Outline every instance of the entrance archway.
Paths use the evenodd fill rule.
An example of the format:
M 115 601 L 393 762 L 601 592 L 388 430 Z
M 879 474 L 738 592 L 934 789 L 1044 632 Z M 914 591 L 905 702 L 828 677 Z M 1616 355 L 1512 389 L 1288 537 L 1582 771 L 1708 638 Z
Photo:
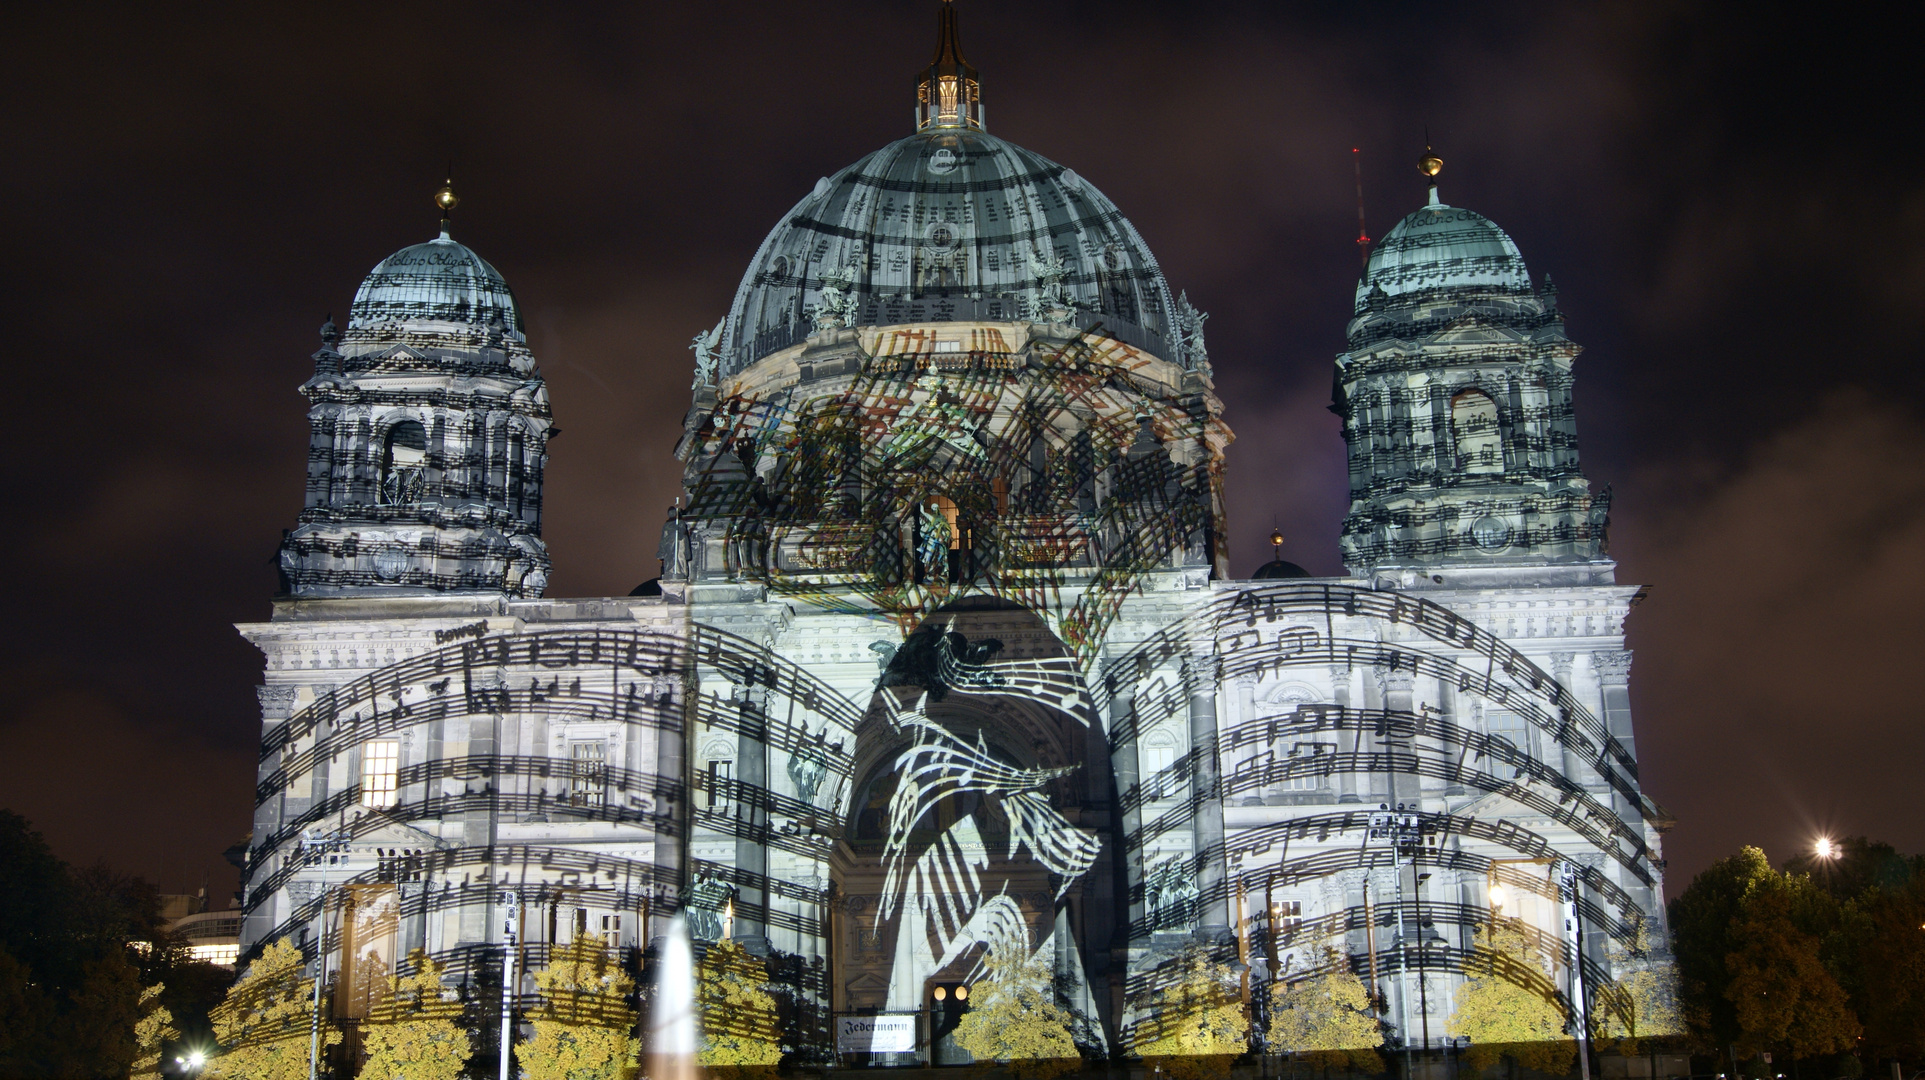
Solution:
M 1077 663 L 1040 617 L 1018 606 L 978 597 L 932 614 L 896 651 L 883 672 L 856 737 L 850 796 L 831 868 L 836 892 L 833 1005 L 839 1016 L 882 1015 L 876 1031 L 915 1018 L 917 1049 L 865 1055 L 852 1064 L 966 1063 L 968 1057 L 942 1036 L 961 1017 L 955 993 L 987 981 L 994 965 L 1040 960 L 1064 992 L 1062 1004 L 1080 1019 L 1074 1038 L 1088 1050 L 1103 1051 L 1112 1023 L 1098 1004 L 1109 1001 L 1108 962 L 1116 910 L 1116 840 L 1109 832 L 1115 798 L 1106 738 L 1092 720 Z

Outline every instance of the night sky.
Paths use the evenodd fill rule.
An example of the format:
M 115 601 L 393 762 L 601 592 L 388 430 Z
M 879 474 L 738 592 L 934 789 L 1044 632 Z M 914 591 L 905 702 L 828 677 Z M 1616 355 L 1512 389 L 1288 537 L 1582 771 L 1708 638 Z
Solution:
M 1611 539 L 1621 581 L 1651 586 L 1631 622 L 1637 743 L 1646 790 L 1681 820 L 1666 842 L 1670 892 L 1744 842 L 1784 858 L 1824 829 L 1925 851 L 1919 796 L 1925 535 L 1920 315 L 1925 312 L 1925 142 L 1917 134 L 1909 29 L 1770 5 L 1056 3 L 960 0 L 964 51 L 982 73 L 988 130 L 1076 169 L 1131 217 L 1170 277 L 1201 308 L 1235 443 L 1228 464 L 1232 567 L 1245 575 L 1265 560 L 1273 521 L 1286 533 L 1285 557 L 1332 575 L 1346 499 L 1343 444 L 1326 405 L 1358 269 L 1351 148 L 1361 148 L 1370 236 L 1422 203 L 1414 161 L 1429 136 L 1446 162 L 1441 195 L 1506 227 L 1536 275 L 1554 274 L 1579 359 L 1577 397 L 1585 473 L 1616 491 Z M 431 197 L 451 162 L 462 199 L 454 234 L 499 267 L 515 290 L 564 435 L 553 445 L 546 499 L 553 596 L 621 595 L 654 574 L 657 528 L 680 480 L 670 451 L 688 400 L 691 336 L 715 324 L 761 238 L 817 180 L 911 130 L 912 78 L 935 44 L 931 0 L 801 4 L 458 5 L 38 6 L 15 12 L 0 50 L 6 395 L 11 438 L 5 561 L 12 587 L 0 708 L 0 804 L 28 815 L 69 862 L 105 861 L 176 891 L 232 892 L 235 876 L 218 854 L 250 827 L 261 659 L 230 625 L 268 617 L 276 542 L 301 505 L 307 425 L 300 395 L 320 327 L 381 257 L 435 234 Z

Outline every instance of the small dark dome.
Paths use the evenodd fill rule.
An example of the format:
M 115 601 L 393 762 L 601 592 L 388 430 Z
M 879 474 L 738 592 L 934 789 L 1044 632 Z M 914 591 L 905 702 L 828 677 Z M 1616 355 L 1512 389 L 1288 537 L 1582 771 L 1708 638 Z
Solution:
M 1252 576 L 1252 579 L 1277 579 L 1308 578 L 1312 576 L 1309 572 L 1297 564 L 1280 559 L 1276 559 L 1258 568 Z
M 406 322 L 435 321 L 484 325 L 498 318 L 508 332 L 519 335 L 522 326 L 511 290 L 497 270 L 469 248 L 450 239 L 445 232 L 438 239 L 404 248 L 383 260 L 364 280 L 351 305 L 349 327 L 358 328 L 388 321 Z

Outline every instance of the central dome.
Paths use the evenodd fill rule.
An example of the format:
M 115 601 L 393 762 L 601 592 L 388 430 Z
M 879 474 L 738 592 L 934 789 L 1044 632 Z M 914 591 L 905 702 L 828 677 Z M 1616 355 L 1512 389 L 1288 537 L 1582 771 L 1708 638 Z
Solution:
M 723 375 L 740 370 L 764 356 L 801 341 L 824 325 L 877 326 L 948 320 L 1054 320 L 1068 307 L 1076 323 L 1174 360 L 1171 295 L 1161 270 L 1136 230 L 1109 200 L 1068 168 L 977 129 L 950 127 L 923 131 L 882 148 L 818 184 L 765 239 L 736 292 L 718 347 Z

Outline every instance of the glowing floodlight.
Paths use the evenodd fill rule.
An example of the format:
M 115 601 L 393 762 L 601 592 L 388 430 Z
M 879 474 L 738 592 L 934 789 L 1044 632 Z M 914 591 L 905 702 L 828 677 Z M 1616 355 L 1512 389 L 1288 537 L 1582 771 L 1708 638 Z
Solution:
M 1838 853 L 1837 847 L 1829 837 L 1820 837 L 1814 845 L 1814 853 L 1818 858 L 1828 860 L 1837 857 Z

